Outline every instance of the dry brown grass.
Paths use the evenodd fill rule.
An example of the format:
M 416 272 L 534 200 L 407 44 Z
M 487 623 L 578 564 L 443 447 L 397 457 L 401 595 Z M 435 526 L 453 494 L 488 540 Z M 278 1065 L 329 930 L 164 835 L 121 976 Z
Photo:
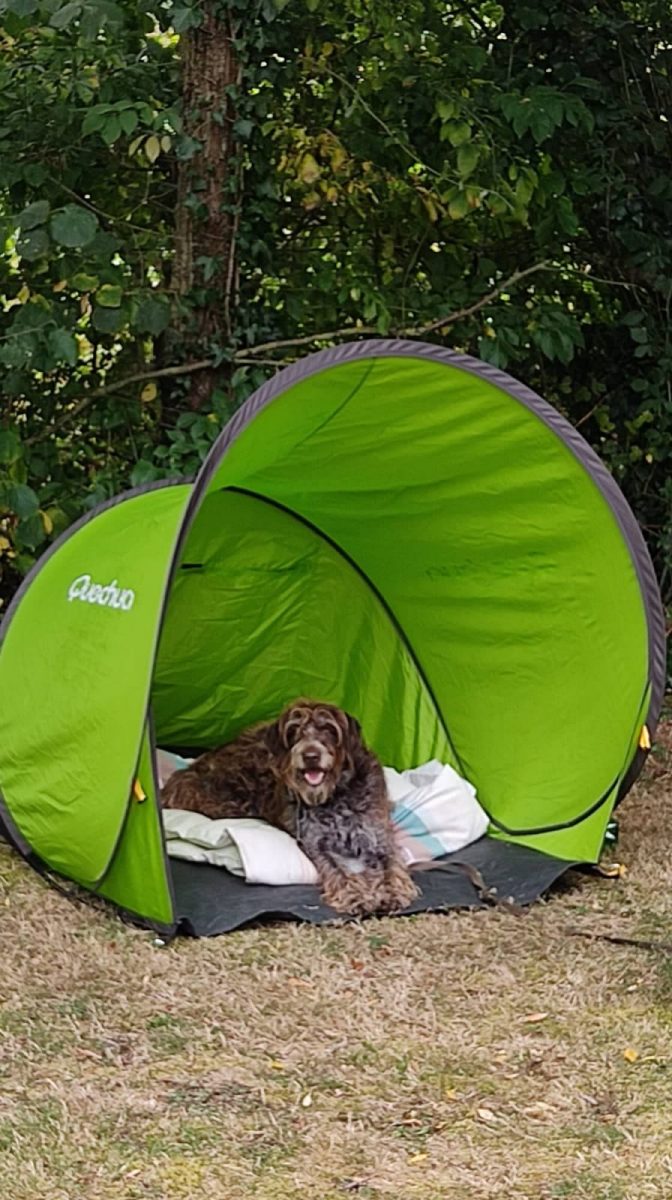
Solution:
M 443 1200 L 562 1200 L 641 1200 L 672 1197 L 672 960 L 660 953 L 569 937 L 567 925 L 671 939 L 668 892 L 671 834 L 672 734 L 669 727 L 638 791 L 623 807 L 620 853 L 630 869 L 619 882 L 583 877 L 521 919 L 497 912 L 375 921 L 345 928 L 267 927 L 202 942 L 179 941 L 166 950 L 109 917 L 72 906 L 50 890 L 7 850 L 0 851 L 0 895 L 4 904 L 0 990 L 0 1175 L 3 1200 L 181 1200 L 203 1196 L 211 1200 Z

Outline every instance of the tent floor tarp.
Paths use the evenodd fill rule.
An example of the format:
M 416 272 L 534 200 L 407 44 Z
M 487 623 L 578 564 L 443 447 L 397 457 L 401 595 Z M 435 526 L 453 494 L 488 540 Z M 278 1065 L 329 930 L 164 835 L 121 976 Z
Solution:
M 221 934 L 264 919 L 292 919 L 317 924 L 341 923 L 344 918 L 322 903 L 318 891 L 312 886 L 277 887 L 248 884 L 223 869 L 180 860 L 170 860 L 176 909 L 182 933 L 200 937 Z M 523 846 L 484 837 L 461 851 L 441 859 L 440 863 L 468 864 L 475 867 L 495 897 L 525 906 L 537 901 L 575 863 L 551 857 Z M 415 877 L 422 893 L 408 910 L 408 914 L 463 908 L 485 907 L 489 902 L 480 897 L 467 875 L 460 872 L 447 872 L 435 869 L 418 872 Z

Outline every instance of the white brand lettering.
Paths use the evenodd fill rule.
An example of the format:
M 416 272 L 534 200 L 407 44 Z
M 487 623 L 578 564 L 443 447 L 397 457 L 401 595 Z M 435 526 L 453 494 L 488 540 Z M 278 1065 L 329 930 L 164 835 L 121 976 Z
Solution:
M 85 574 L 76 578 L 71 584 L 68 590 L 68 601 L 78 600 L 124 611 L 130 611 L 133 607 L 135 600 L 135 590 L 120 588 L 116 579 L 105 585 L 92 582 L 91 575 Z

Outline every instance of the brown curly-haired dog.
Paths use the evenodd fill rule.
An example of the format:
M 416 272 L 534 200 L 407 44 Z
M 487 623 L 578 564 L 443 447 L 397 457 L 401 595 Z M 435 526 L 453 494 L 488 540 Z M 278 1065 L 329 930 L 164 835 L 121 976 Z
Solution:
M 383 771 L 375 755 L 365 747 L 357 720 L 332 705 L 300 700 L 288 707 L 277 721 L 248 730 L 228 745 L 201 755 L 190 767 L 176 772 L 167 782 L 162 793 L 164 806 L 200 812 L 212 818 L 257 817 L 281 828 L 293 835 L 316 867 L 324 900 L 336 910 L 357 915 L 403 909 L 419 894 L 398 852 Z

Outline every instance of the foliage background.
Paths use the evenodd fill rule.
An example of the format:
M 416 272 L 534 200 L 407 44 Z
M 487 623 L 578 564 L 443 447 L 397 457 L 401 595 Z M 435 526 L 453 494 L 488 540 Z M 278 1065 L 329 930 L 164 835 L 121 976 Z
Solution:
M 539 0 L 461 2 L 457 0 L 162 0 L 0 0 L 0 596 L 4 603 L 44 547 L 84 509 L 132 484 L 195 470 L 223 422 L 262 378 L 303 352 L 345 337 L 405 332 L 456 347 L 504 367 L 560 408 L 598 450 L 620 482 L 645 530 L 667 601 L 672 598 L 672 175 L 672 18 L 667 0 L 576 1 L 550 7 Z

